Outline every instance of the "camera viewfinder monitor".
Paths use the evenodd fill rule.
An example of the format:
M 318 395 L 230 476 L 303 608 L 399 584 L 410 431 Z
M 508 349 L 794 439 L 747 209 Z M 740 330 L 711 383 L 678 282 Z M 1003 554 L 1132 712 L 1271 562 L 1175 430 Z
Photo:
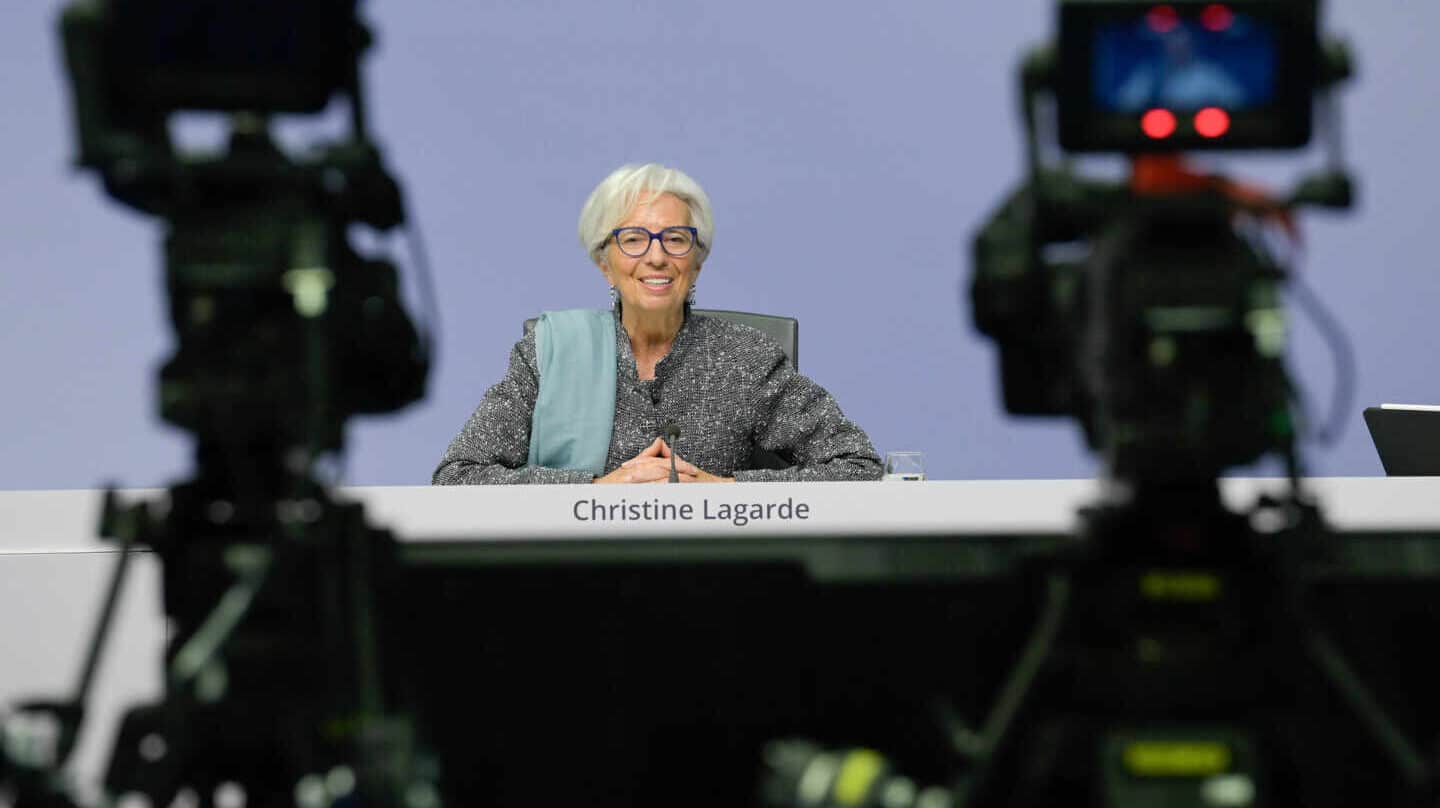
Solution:
M 1060 5 L 1058 103 L 1061 147 L 1074 152 L 1159 152 L 1303 147 L 1310 140 L 1312 95 L 1317 73 L 1317 32 L 1314 0 L 1241 0 L 1237 2 L 1130 2 L 1126 0 L 1067 0 Z
M 127 105 L 163 112 L 178 110 L 255 110 L 288 113 L 315 113 L 323 109 L 333 94 L 346 86 L 363 43 L 356 27 L 355 0 L 245 0 L 112 0 L 103 13 L 105 71 Z

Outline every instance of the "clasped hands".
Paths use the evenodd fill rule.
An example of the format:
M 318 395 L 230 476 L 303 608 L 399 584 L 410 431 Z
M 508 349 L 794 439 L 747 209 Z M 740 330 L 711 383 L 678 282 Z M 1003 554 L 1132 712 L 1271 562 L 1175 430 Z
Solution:
M 720 477 L 709 473 L 686 461 L 674 453 L 662 438 L 656 438 L 651 444 L 634 457 L 626 461 L 610 473 L 595 479 L 594 483 L 664 483 L 669 481 L 672 454 L 679 482 L 685 483 L 700 482 L 735 482 L 734 478 Z

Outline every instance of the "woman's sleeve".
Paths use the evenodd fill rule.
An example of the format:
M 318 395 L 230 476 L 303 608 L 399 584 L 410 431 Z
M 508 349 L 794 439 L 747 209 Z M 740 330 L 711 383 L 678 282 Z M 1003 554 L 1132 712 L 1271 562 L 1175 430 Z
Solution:
M 493 484 L 590 483 L 594 476 L 588 471 L 527 466 L 532 415 L 538 392 L 538 373 L 536 366 L 533 330 L 513 346 L 507 371 L 503 379 L 487 391 L 479 405 L 449 447 L 433 474 L 432 485 Z
M 845 417 L 833 397 L 823 388 L 798 372 L 790 361 L 777 348 L 762 382 L 757 388 L 755 442 L 758 447 L 777 454 L 795 464 L 782 470 L 756 469 L 736 471 L 736 481 L 825 481 L 878 480 L 883 475 L 880 460 L 869 438 L 857 424 Z

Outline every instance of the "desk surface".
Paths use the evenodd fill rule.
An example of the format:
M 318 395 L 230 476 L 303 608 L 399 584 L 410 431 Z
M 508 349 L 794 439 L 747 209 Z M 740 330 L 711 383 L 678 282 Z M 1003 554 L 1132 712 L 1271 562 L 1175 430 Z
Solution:
M 1026 480 L 841 483 L 760 483 L 678 486 L 609 486 L 575 485 L 504 487 L 351 487 L 339 489 L 341 498 L 364 503 L 370 523 L 390 529 L 404 544 L 468 544 L 603 540 L 711 540 L 992 536 L 1072 533 L 1078 508 L 1096 497 L 1099 488 L 1094 480 Z M 1330 524 L 1343 531 L 1440 529 L 1440 478 L 1316 478 L 1306 482 Z M 102 494 L 94 490 L 0 492 L 0 553 L 107 551 L 109 547 L 96 538 Z M 1281 480 L 1238 478 L 1222 481 L 1222 494 L 1231 507 L 1247 507 L 1261 493 L 1283 490 Z M 163 491 L 134 489 L 121 492 L 124 499 L 162 497 Z
M 800 483 L 755 483 L 728 485 L 654 486 L 401 487 L 345 489 L 347 494 L 362 500 L 376 523 L 392 527 L 406 542 L 682 538 L 953 536 L 1074 532 L 1078 508 L 1095 500 L 1100 488 L 1094 480 L 1065 480 Z M 1317 478 L 1306 482 L 1331 524 L 1343 530 L 1440 529 L 1440 478 Z M 1231 508 L 1248 508 L 1260 494 L 1283 492 L 1283 480 L 1239 478 L 1222 481 L 1222 495 Z

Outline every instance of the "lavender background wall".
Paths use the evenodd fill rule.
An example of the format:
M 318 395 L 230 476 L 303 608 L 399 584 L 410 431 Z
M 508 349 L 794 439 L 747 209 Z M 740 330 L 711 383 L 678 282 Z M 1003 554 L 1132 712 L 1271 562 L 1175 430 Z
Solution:
M 597 181 L 622 162 L 657 160 L 680 166 L 705 185 L 716 207 L 717 240 L 698 287 L 702 306 L 790 313 L 802 321 L 804 371 L 831 390 L 881 449 L 924 449 L 936 478 L 1086 477 L 1095 470 L 1070 422 L 1010 420 L 1001 412 L 992 346 L 974 333 L 961 297 L 969 238 L 991 207 L 1021 176 L 1012 74 L 1019 54 L 1050 30 L 1051 1 L 858 3 L 686 2 L 572 2 L 478 3 L 372 0 L 365 5 L 380 41 L 366 68 L 375 131 L 404 182 L 429 246 L 441 298 L 443 353 L 424 404 L 352 427 L 348 483 L 420 485 L 485 388 L 499 378 L 522 319 L 543 308 L 603 305 L 606 286 L 574 240 L 578 206 Z M 163 485 L 189 468 L 188 438 L 157 421 L 153 377 L 172 340 L 163 316 L 158 225 L 107 200 L 92 177 L 73 172 L 68 93 L 54 27 L 60 0 L 26 0 L 0 5 L 0 424 L 0 489 Z M 1327 26 L 1352 39 L 1361 75 L 1344 96 L 1349 154 L 1361 182 L 1362 206 L 1349 216 L 1306 215 L 1306 279 L 1346 325 L 1359 355 L 1359 396 L 1339 445 L 1310 451 L 1313 474 L 1380 474 L 1358 408 L 1379 401 L 1440 402 L 1434 327 L 1440 282 L 1431 244 L 1440 204 L 1436 194 L 1440 3 L 1331 0 Z M 1334 373 L 1312 325 L 1296 322 L 1294 369 L 1317 406 L 1326 404 Z M 1280 181 L 1316 159 L 1306 156 L 1226 163 L 1237 173 Z

